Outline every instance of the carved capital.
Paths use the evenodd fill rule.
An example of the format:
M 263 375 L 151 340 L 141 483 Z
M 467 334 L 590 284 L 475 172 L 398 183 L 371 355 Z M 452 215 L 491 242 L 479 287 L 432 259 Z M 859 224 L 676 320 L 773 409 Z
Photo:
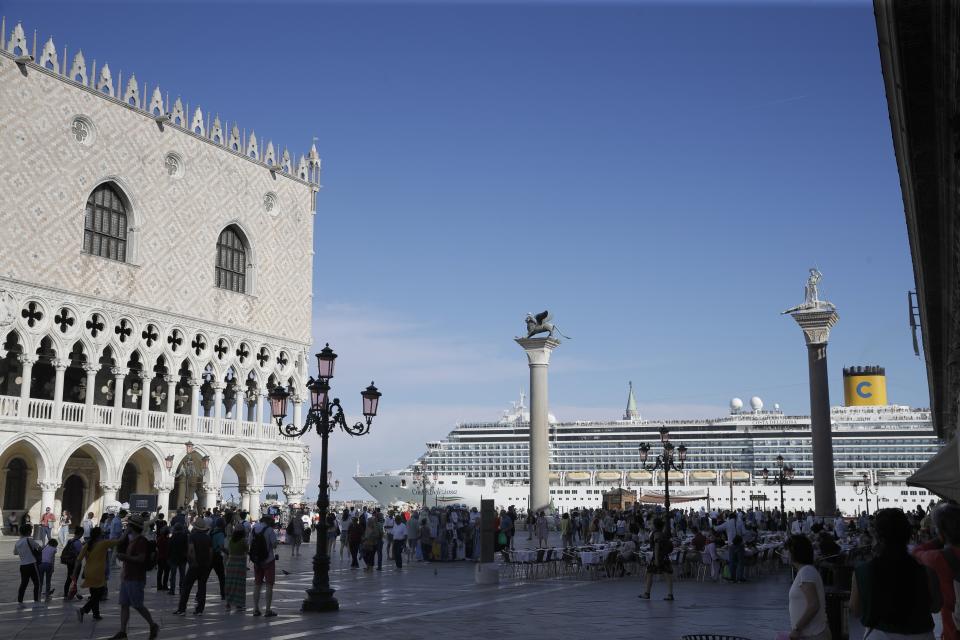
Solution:
M 175 385 L 179 380 L 179 376 L 173 375 L 168 374 L 163 376 L 163 380 L 169 385 Z
M 153 485 L 154 490 L 158 492 L 166 492 L 168 493 L 172 491 L 174 487 L 173 483 L 165 482 L 158 482 Z
M 124 367 L 112 367 L 110 370 L 112 375 L 114 375 L 118 379 L 124 378 L 125 376 L 129 374 L 129 369 Z
M 107 482 L 101 482 L 99 486 L 105 492 L 112 492 L 116 493 L 120 490 L 121 486 L 119 483 Z
M 248 495 L 257 495 L 261 494 L 263 490 L 263 486 L 248 486 L 244 492 Z
M 153 373 L 145 370 L 140 370 L 137 374 L 140 379 L 144 381 L 149 380 L 153 378 Z
M 37 362 L 38 360 L 37 356 L 30 354 L 19 354 L 18 359 L 23 366 L 31 366 Z
M 528 358 L 529 367 L 540 366 L 545 367 L 549 365 L 550 358 L 552 351 L 560 345 L 560 341 L 552 338 L 516 338 L 515 340 L 524 350 Z
M 189 380 L 189 385 L 195 389 L 200 387 L 202 386 L 204 382 L 202 379 L 198 378 L 192 378 L 190 379 Z
M 227 386 L 225 382 L 221 381 L 213 381 L 210 386 L 214 391 L 218 391 L 222 392 Z
M 89 375 L 96 375 L 100 370 L 102 365 L 90 363 L 83 364 L 84 371 Z
M 208 483 L 204 483 L 202 486 L 203 491 L 207 493 L 215 493 L 220 490 L 220 486 Z
M 797 322 L 804 334 L 806 345 L 824 344 L 828 342 L 831 328 L 839 321 L 839 316 L 834 309 L 827 310 L 802 310 L 791 313 L 791 317 Z
M 70 365 L 70 360 L 61 358 L 56 358 L 52 360 L 53 367 L 58 371 L 65 371 Z
M 43 492 L 55 492 L 62 485 L 58 482 L 38 482 L 38 486 L 40 487 Z M 43 506 L 48 506 L 47 504 Z

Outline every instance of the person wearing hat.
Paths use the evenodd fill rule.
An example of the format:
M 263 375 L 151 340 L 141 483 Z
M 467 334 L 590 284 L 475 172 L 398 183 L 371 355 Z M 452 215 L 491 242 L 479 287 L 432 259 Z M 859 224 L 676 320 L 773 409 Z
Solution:
M 159 631 L 159 625 L 155 623 L 144 603 L 144 593 L 150 546 L 143 534 L 144 518 L 138 514 L 132 514 L 127 519 L 127 544 L 123 550 L 116 553 L 117 559 L 122 562 L 119 602 L 121 608 L 120 619 L 121 628 L 110 640 L 126 640 L 131 606 L 139 613 L 150 626 L 149 640 L 155 639 Z
M 189 535 L 187 558 L 188 566 L 186 576 L 181 588 L 178 609 L 172 613 L 176 615 L 185 615 L 187 603 L 193 586 L 197 582 L 197 600 L 194 615 L 202 614 L 204 609 L 206 597 L 206 585 L 212 566 L 212 543 L 209 533 L 209 527 L 204 519 L 197 517 L 194 522 L 192 530 Z

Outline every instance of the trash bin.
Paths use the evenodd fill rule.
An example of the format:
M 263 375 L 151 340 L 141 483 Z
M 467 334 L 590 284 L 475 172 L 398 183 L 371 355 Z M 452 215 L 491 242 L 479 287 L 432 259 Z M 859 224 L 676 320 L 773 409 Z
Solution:
M 850 591 L 831 587 L 825 588 L 825 597 L 826 613 L 829 627 L 831 632 L 832 640 L 849 640 L 849 627 L 848 623 Z

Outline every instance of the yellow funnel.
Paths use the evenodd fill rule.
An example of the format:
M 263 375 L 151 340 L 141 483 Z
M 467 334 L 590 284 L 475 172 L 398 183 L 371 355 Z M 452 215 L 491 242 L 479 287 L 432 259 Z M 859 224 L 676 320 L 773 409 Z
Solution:
M 885 374 L 885 369 L 878 366 L 866 366 L 864 367 L 848 367 L 843 369 L 844 391 L 844 402 L 846 406 L 883 406 L 888 405 Z

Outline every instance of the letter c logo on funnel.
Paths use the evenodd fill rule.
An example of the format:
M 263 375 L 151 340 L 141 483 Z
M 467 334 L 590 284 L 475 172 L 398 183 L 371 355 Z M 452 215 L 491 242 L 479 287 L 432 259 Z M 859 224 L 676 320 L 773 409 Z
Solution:
M 874 395 L 870 392 L 864 390 L 867 388 L 872 387 L 872 383 L 868 381 L 864 381 L 857 384 L 856 388 L 856 392 L 858 396 L 862 398 L 867 399 L 871 398 Z

